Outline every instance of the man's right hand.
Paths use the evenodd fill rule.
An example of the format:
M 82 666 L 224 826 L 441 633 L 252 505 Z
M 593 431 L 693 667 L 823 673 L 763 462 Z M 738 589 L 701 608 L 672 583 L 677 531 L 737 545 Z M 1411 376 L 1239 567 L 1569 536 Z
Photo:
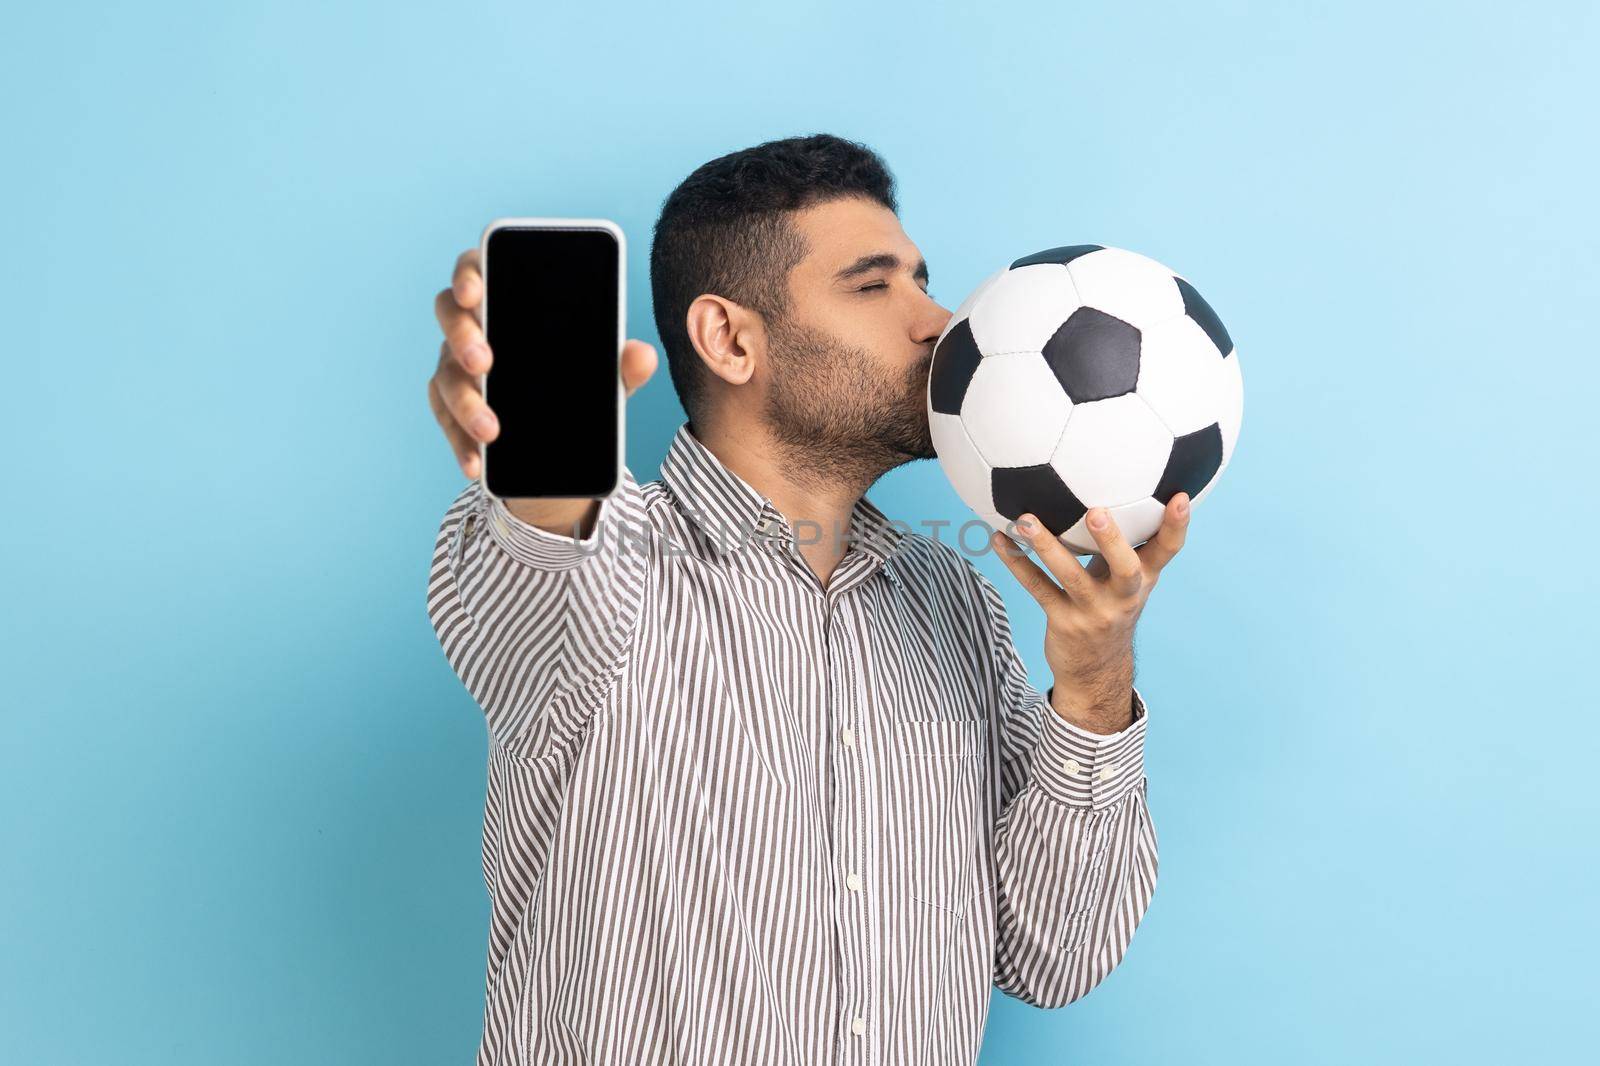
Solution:
M 466 477 L 473 480 L 480 476 L 479 443 L 492 441 L 500 430 L 497 418 L 482 395 L 477 376 L 489 370 L 493 357 L 475 313 L 485 294 L 477 247 L 459 255 L 450 287 L 437 293 L 434 309 L 444 335 L 438 365 L 428 384 L 428 402 Z M 586 533 L 598 503 L 591 499 L 550 499 L 507 500 L 507 508 L 520 519 L 551 531 L 571 535 L 579 526 Z M 630 395 L 652 375 L 658 362 L 654 347 L 640 340 L 629 339 L 621 351 L 620 370 L 626 394 Z

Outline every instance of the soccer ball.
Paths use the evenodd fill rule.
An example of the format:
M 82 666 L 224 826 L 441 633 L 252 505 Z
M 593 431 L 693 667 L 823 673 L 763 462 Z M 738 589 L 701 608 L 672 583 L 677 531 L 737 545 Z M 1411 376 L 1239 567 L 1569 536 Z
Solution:
M 1089 507 L 1106 507 L 1129 543 L 1138 544 L 1155 535 L 1169 499 L 1182 490 L 1197 506 L 1210 492 L 1233 455 L 1242 419 L 1243 395 L 1238 355 L 1221 320 L 1190 283 L 1161 264 L 1131 251 L 1096 245 L 1056 247 L 1018 259 L 982 281 L 957 309 L 935 345 L 927 396 L 932 439 L 943 468 L 963 500 L 994 528 L 1012 532 L 1011 522 L 1029 511 L 1079 555 L 1099 551 L 1084 521 Z

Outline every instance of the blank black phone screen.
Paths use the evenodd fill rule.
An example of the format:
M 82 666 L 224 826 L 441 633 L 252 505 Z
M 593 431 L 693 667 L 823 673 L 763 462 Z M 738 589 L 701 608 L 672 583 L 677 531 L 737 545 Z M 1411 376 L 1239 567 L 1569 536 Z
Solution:
M 485 472 L 488 490 L 499 497 L 604 496 L 615 488 L 618 465 L 618 242 L 605 230 L 501 227 L 489 234 L 484 269 L 487 285 L 485 317 L 492 358 L 484 395 L 499 420 L 500 434 L 486 445 Z

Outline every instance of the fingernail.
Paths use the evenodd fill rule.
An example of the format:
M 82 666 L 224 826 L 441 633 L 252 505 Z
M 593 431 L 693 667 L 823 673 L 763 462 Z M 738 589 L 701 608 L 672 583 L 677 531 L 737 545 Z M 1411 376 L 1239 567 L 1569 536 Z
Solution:
M 1088 521 L 1089 526 L 1095 530 L 1103 530 L 1107 524 L 1107 517 L 1104 511 L 1098 509 L 1091 511 Z
M 1035 521 L 1031 515 L 1026 514 L 1018 518 L 1016 525 L 1017 530 L 1027 535 L 1031 535 L 1035 530 Z
M 1190 508 L 1190 499 L 1186 496 L 1180 500 L 1177 509 L 1177 513 L 1181 516 L 1187 514 Z
M 475 435 L 482 437 L 491 434 L 496 424 L 495 416 L 490 412 L 486 410 L 478 413 L 472 420 L 472 429 Z
M 471 369 L 479 369 L 487 362 L 488 354 L 487 349 L 482 344 L 474 342 L 466 347 L 463 353 L 465 364 Z

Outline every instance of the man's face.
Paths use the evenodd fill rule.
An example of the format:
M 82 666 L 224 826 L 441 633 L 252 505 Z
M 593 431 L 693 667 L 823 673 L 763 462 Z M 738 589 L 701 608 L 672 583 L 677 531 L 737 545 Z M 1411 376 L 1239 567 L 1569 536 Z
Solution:
M 893 212 L 871 200 L 853 197 L 815 206 L 797 214 L 794 223 L 809 243 L 809 255 L 790 272 L 790 310 L 785 322 L 769 324 L 770 376 L 765 399 L 765 420 L 782 442 L 804 453 L 816 467 L 854 478 L 872 477 L 909 460 L 934 457 L 926 410 L 926 389 L 934 344 L 951 315 L 927 294 L 927 268 Z

